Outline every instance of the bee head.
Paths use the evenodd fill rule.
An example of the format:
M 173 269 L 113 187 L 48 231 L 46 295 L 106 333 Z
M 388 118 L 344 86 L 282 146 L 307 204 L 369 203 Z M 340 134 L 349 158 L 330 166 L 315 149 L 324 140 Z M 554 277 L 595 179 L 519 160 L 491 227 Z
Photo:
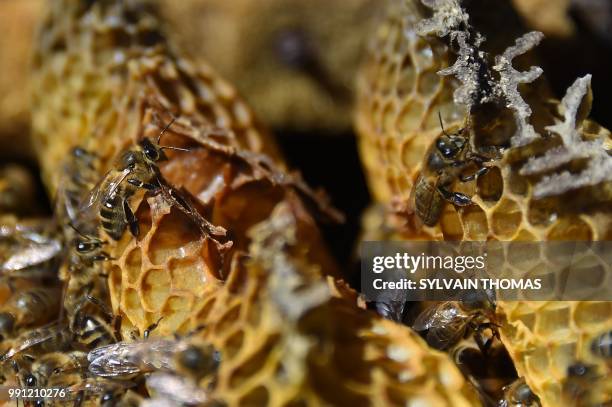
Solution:
M 521 383 L 515 391 L 515 400 L 518 402 L 525 402 L 532 401 L 536 399 L 536 397 L 529 387 L 526 383 Z
M 179 364 L 190 373 L 196 376 L 208 373 L 216 369 L 220 361 L 220 353 L 211 346 L 200 347 L 195 345 L 191 345 L 179 353 L 178 358 Z
M 594 372 L 594 368 L 592 365 L 588 365 L 582 362 L 577 362 L 567 368 L 567 375 L 571 377 L 583 377 L 588 376 Z
M 152 162 L 165 161 L 168 159 L 160 146 L 154 143 L 151 139 L 147 138 L 143 138 L 139 143 L 147 160 Z
M 438 138 L 436 142 L 436 147 L 441 154 L 445 159 L 451 159 L 457 157 L 461 152 L 464 148 L 467 142 L 467 138 L 459 134 L 452 134 L 450 135 L 444 134 Z
M 37 385 L 37 380 L 35 376 L 33 374 L 29 373 L 25 376 L 24 381 L 26 386 L 28 386 L 32 387 Z

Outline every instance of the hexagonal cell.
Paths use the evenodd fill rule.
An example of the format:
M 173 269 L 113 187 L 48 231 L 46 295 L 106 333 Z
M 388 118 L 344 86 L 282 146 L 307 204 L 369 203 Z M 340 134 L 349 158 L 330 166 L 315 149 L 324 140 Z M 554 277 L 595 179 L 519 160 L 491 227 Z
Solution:
M 247 380 L 255 375 L 258 371 L 262 370 L 271 352 L 279 341 L 279 337 L 277 333 L 266 338 L 264 343 L 256 350 L 253 350 L 252 355 L 233 371 L 230 377 L 229 385 L 233 387 L 237 387 L 243 384 Z M 254 346 L 257 344 L 251 344 Z
M 111 292 L 120 293 L 122 285 L 122 271 L 120 267 L 113 263 L 110 267 L 108 283 L 109 283 L 109 288 Z M 111 294 L 111 297 L 119 298 L 118 295 Z
M 412 190 L 413 186 L 412 182 L 405 173 L 400 173 L 398 174 L 397 185 L 398 191 L 400 196 L 403 196 L 408 197 L 410 194 Z
M 513 194 L 520 196 L 524 196 L 528 193 L 529 187 L 528 183 L 526 178 L 518 174 L 517 172 L 510 170 L 506 178 L 508 190 Z
M 171 296 L 167 301 L 161 313 L 164 317 L 164 328 L 168 328 L 166 332 L 179 332 L 180 327 L 184 325 L 185 321 L 188 319 L 193 301 L 192 296 Z
M 489 234 L 489 229 L 486 214 L 478 205 L 475 204 L 460 208 L 460 217 L 464 232 L 464 240 L 473 240 L 477 241 L 482 240 L 486 240 Z
M 458 214 L 455 208 L 449 205 L 445 209 L 441 217 L 439 224 L 443 235 L 445 240 L 460 240 L 464 236 L 464 232 L 462 224 Z
M 141 285 L 143 304 L 148 310 L 155 311 L 159 310 L 165 303 L 169 295 L 172 283 L 170 277 L 170 273 L 165 269 L 151 269 L 144 272 Z
M 417 67 L 418 67 L 420 71 L 424 71 L 434 66 L 433 51 L 427 42 L 423 40 L 418 40 L 416 46 L 416 51 L 413 55 L 413 58 Z
M 528 374 L 532 377 L 543 377 L 549 370 L 549 362 L 550 362 L 548 353 L 546 347 L 536 347 L 529 354 L 525 355 L 525 364 Z
M 495 202 L 499 200 L 503 193 L 504 182 L 499 167 L 494 166 L 485 174 L 478 177 L 477 182 L 477 192 L 484 201 L 490 201 Z
M 590 255 L 583 255 L 577 254 L 568 266 L 561 275 L 565 284 L 565 298 L 574 300 L 592 298 L 593 294 L 602 292 L 603 291 L 609 293 L 610 291 L 606 284 L 609 280 L 609 275 L 605 267 L 596 256 Z
M 406 54 L 403 58 L 400 68 L 398 80 L 395 85 L 395 89 L 399 97 L 405 97 L 411 93 L 415 87 L 416 70 L 412 63 L 412 59 L 410 55 Z
M 172 259 L 168 264 L 168 269 L 172 274 L 172 287 L 176 290 L 185 290 L 197 293 L 201 291 L 206 283 L 208 278 L 206 266 L 202 260 L 197 258 L 186 258 L 184 259 Z
M 521 271 L 526 272 L 536 269 L 541 268 L 543 265 L 540 245 L 536 244 L 528 244 L 521 240 L 516 240 L 511 242 L 507 245 L 506 256 L 506 260 L 507 264 Z M 523 230 L 519 233 L 525 232 Z
M 542 226 L 546 226 L 556 221 L 558 216 L 554 205 L 549 201 L 545 199 L 540 200 L 530 199 L 527 214 L 527 218 L 528 222 L 532 225 Z
M 268 390 L 264 387 L 260 385 L 255 388 L 251 390 L 240 398 L 239 403 L 240 406 L 259 406 L 268 405 L 269 399 L 270 399 Z
M 536 241 L 537 240 L 535 236 L 530 232 L 528 230 L 522 229 L 516 234 L 516 235 L 513 240 L 513 241 L 522 242 Z
M 495 236 L 503 240 L 508 239 L 515 235 L 522 222 L 522 213 L 518 205 L 514 201 L 507 199 L 503 199 L 493 210 L 491 215 L 492 229 Z
M 578 217 L 574 216 L 570 216 L 561 218 L 553 225 L 547 233 L 547 240 L 588 241 L 592 240 L 593 236 L 593 231 L 589 224 L 588 224 Z
M 122 296 L 124 312 L 133 323 L 140 326 L 144 325 L 144 311 L 140 299 L 139 295 L 137 291 L 131 288 L 127 288 Z
M 550 351 L 551 357 L 551 368 L 555 370 L 556 376 L 560 377 L 564 377 L 566 375 L 568 366 L 575 363 L 576 355 L 576 344 L 572 342 L 573 343 L 564 343 L 551 347 Z
M 185 246 L 200 240 L 200 232 L 197 226 L 185 215 L 176 209 L 172 207 L 170 214 L 163 217 L 159 223 L 158 227 L 150 241 L 148 254 L 151 262 L 157 265 L 163 264 L 171 257 L 182 257 Z
M 587 331 L 591 331 L 601 326 L 609 325 L 610 321 L 612 318 L 612 302 L 592 302 L 582 301 L 577 303 L 576 307 L 573 312 L 572 319 L 577 326 Z
M 419 74 L 418 85 L 418 91 L 422 96 L 426 97 L 434 95 L 438 90 L 441 83 L 440 76 L 434 71 L 427 71 Z
M 243 329 L 239 329 L 232 333 L 225 339 L 225 343 L 223 349 L 223 356 L 224 360 L 231 360 L 234 356 L 238 354 L 242 348 L 244 343 L 244 339 L 245 335 Z
M 206 321 L 209 317 L 212 310 L 214 306 L 216 301 L 216 297 L 209 297 L 204 299 L 199 311 L 197 311 L 196 319 L 199 321 Z
M 568 338 L 572 333 L 570 323 L 571 319 L 569 306 L 555 309 L 541 309 L 536 317 L 536 323 L 533 331 L 545 341 L 554 340 L 555 343 L 562 342 L 564 338 Z
M 524 314 L 516 315 L 516 319 L 521 322 L 531 331 L 533 331 L 535 326 L 536 318 L 535 313 L 528 313 Z
M 401 156 L 403 165 L 408 169 L 413 169 L 422 161 L 424 156 L 427 149 L 427 146 L 422 143 L 416 142 L 417 141 L 414 137 L 409 140 L 404 142 L 401 147 Z
M 136 247 L 129 252 L 125 258 L 124 267 L 129 284 L 133 284 L 138 281 L 140 275 L 142 262 L 141 249 L 142 248 Z
M 240 312 L 241 308 L 240 305 L 235 305 L 221 315 L 216 323 L 216 327 L 219 331 L 223 331 L 228 330 L 231 326 L 235 325 L 238 320 L 240 316 Z
M 422 103 L 415 99 L 414 99 L 407 102 L 400 110 L 400 112 L 397 118 L 396 129 L 401 133 L 407 133 L 419 128 L 424 110 Z
M 392 101 L 388 101 L 385 105 L 382 112 L 382 119 L 381 121 L 382 125 L 382 129 L 385 133 L 390 131 L 393 129 L 394 121 L 396 117 L 395 106 Z

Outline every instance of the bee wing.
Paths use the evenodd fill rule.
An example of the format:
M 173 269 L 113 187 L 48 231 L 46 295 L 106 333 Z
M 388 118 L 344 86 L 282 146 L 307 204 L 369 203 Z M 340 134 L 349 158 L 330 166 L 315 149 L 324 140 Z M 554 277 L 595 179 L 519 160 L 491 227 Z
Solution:
M 173 374 L 167 373 L 154 373 L 146 379 L 147 387 L 152 390 L 157 397 L 173 403 L 170 404 L 187 405 L 201 405 L 211 400 L 208 393 L 197 386 L 194 382 Z
M 58 324 L 43 327 L 36 330 L 27 332 L 26 334 L 22 335 L 14 341 L 19 344 L 13 347 L 3 355 L 0 358 L 0 363 L 10 359 L 17 354 L 25 350 L 54 338 L 58 335 L 60 330 L 64 329 L 66 328 Z
M 449 301 L 439 304 L 436 308 L 435 314 L 431 321 L 427 335 L 427 341 L 429 345 L 437 349 L 445 349 L 458 341 L 465 331 L 466 323 L 470 316 L 461 311 L 458 304 Z
M 437 315 L 440 304 L 435 304 L 430 306 L 424 310 L 418 315 L 413 324 L 412 327 L 415 331 L 419 332 L 427 330 L 431 328 L 435 324 L 438 319 L 438 315 Z
M 89 368 L 90 372 L 98 376 L 105 377 L 117 377 L 152 371 L 159 369 L 170 369 L 174 353 L 177 347 L 177 341 L 161 340 L 146 340 L 127 343 L 128 342 L 121 342 L 97 348 L 93 350 L 88 354 Z
M 41 264 L 52 259 L 61 251 L 62 247 L 59 241 L 54 239 L 44 238 L 39 241 L 31 240 L 16 249 L 0 266 L 0 272 L 6 272 L 22 270 L 28 267 Z
M 110 171 L 106 173 L 92 189 L 81 204 L 79 208 L 80 212 L 90 211 L 95 208 L 100 204 L 102 196 L 113 196 L 116 192 L 119 186 L 126 178 L 130 174 L 131 170 L 128 168 L 118 172 Z
M 456 343 L 463 334 L 465 326 L 463 320 L 454 320 L 447 324 L 433 326 L 428 330 L 426 338 L 427 343 L 432 347 L 436 349 L 443 350 Z
M 68 392 L 76 394 L 82 392 L 93 394 L 101 394 L 111 389 L 116 390 L 122 390 L 127 389 L 134 386 L 135 384 L 131 382 L 127 381 L 112 381 L 107 379 L 97 378 L 93 379 L 89 378 L 91 379 L 86 379 L 67 388 Z

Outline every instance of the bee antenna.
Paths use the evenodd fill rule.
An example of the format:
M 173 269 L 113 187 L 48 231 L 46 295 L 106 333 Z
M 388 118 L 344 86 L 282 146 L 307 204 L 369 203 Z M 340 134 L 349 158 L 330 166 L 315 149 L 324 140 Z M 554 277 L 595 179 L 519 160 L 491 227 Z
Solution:
M 177 118 L 173 117 L 172 118 L 168 124 L 164 127 L 158 136 L 157 140 L 157 144 L 159 145 L 161 138 L 165 133 L 172 125 L 176 120 L 176 119 Z
M 440 125 L 444 135 L 448 136 L 448 135 L 445 130 L 444 127 L 440 111 L 438 109 L 438 116 Z
M 171 146 L 164 146 L 160 147 L 161 150 L 165 150 L 166 149 L 180 151 L 188 152 L 191 150 L 184 148 L 177 147 Z

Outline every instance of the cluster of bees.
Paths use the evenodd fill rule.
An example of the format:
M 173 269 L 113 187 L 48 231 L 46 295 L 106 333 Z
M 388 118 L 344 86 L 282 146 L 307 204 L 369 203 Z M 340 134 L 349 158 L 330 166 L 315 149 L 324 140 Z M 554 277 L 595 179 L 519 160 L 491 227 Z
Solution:
M 137 237 L 139 233 L 138 220 L 130 207 L 130 198 L 140 189 L 162 196 L 196 222 L 204 233 L 214 239 L 225 234 L 225 230 L 209 223 L 195 210 L 186 196 L 166 183 L 161 176 L 157 163 L 166 159 L 165 149 L 184 150 L 179 148 L 160 145 L 160 140 L 172 122 L 155 139 L 142 138 L 135 148 L 125 151 L 109 172 L 99 180 L 98 157 L 82 148 L 74 148 L 64 170 L 64 179 L 56 200 L 55 220 L 29 223 L 7 222 L 0 230 L 0 269 L 9 297 L 0 308 L 0 343 L 4 353 L 0 357 L 1 380 L 5 386 L 24 388 L 62 388 L 68 391 L 66 398 L 77 405 L 94 400 L 102 405 L 144 405 L 140 395 L 147 393 L 144 386 L 157 397 L 147 399 L 145 403 L 200 404 L 213 403 L 206 388 L 207 378 L 212 386 L 215 371 L 220 361 L 220 353 L 191 334 L 170 339 L 148 338 L 159 321 L 143 332 L 142 338 L 135 331 L 126 342 L 120 332 L 121 319 L 112 314 L 103 263 L 112 257 L 103 249 L 107 243 L 103 236 L 119 241 L 126 231 Z M 51 405 L 54 401 L 38 399 L 29 403 L 36 406 Z

